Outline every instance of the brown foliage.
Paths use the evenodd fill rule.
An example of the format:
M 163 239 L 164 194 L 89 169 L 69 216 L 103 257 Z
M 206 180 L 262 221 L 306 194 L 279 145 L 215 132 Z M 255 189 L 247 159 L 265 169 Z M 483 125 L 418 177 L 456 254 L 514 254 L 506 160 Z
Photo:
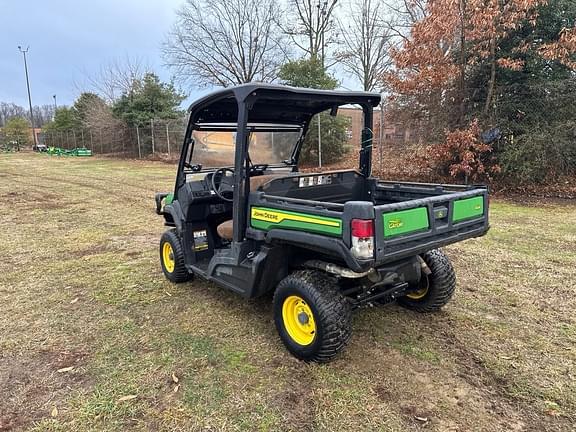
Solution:
M 576 52 L 576 28 L 564 28 L 560 33 L 558 41 L 551 43 L 542 45 L 539 50 L 540 55 L 544 58 L 550 60 L 557 60 L 569 68 L 576 71 L 576 62 L 575 58 Z
M 395 71 L 385 76 L 394 96 L 412 98 L 408 108 L 413 108 L 416 113 L 424 111 L 432 122 L 436 113 L 441 119 L 447 109 L 459 108 L 455 125 L 460 125 L 464 118 L 464 107 L 466 82 L 470 69 L 480 62 L 489 59 L 495 69 L 496 64 L 502 68 L 518 70 L 524 66 L 521 62 L 497 58 L 497 42 L 506 36 L 524 20 L 535 22 L 537 14 L 537 7 L 548 0 L 428 0 L 424 17 L 413 25 L 409 36 L 399 49 L 392 50 L 391 54 L 396 67 Z M 560 51 L 569 45 L 567 36 L 566 43 L 560 47 L 549 47 L 550 51 Z M 490 86 L 493 90 L 495 77 L 491 77 Z M 492 96 L 489 91 L 486 104 Z
M 426 153 L 426 164 L 434 171 L 441 175 L 449 175 L 454 178 L 463 178 L 467 180 L 478 181 L 491 181 L 492 175 L 500 172 L 500 168 L 495 162 L 492 152 L 493 149 L 491 145 L 480 142 L 480 131 L 478 120 L 474 119 L 467 128 L 444 132 L 446 135 L 444 143 L 428 146 Z

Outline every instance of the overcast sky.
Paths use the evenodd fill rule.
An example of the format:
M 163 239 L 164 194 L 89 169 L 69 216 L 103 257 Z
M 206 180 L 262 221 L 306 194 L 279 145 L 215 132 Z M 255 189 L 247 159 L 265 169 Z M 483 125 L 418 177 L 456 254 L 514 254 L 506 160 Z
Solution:
M 127 56 L 140 59 L 149 65 L 166 81 L 170 79 L 170 71 L 161 64 L 160 45 L 175 19 L 175 9 L 185 0 L 26 0 L 0 0 L 0 101 L 13 102 L 27 107 L 26 87 L 22 55 L 18 50 L 18 45 L 29 46 L 28 61 L 33 105 L 53 104 L 52 95 L 56 94 L 58 104 L 71 104 L 80 91 L 75 83 L 82 85 L 87 73 L 95 73 L 102 64 Z
M 58 105 L 71 105 L 82 90 L 89 90 L 86 76 L 96 74 L 102 66 L 119 59 L 137 59 L 148 65 L 165 81 L 171 80 L 171 73 L 163 64 L 160 48 L 175 19 L 175 12 L 186 0 L 0 0 L 0 101 L 13 102 L 25 107 L 28 103 L 22 54 L 18 51 L 18 44 L 25 48 L 29 45 L 28 62 L 33 105 L 53 104 L 53 94 L 57 95 Z M 182 89 L 190 95 L 183 103 L 185 107 L 199 96 L 213 89 L 196 90 Z M 343 88 L 358 87 L 350 79 L 339 73 Z

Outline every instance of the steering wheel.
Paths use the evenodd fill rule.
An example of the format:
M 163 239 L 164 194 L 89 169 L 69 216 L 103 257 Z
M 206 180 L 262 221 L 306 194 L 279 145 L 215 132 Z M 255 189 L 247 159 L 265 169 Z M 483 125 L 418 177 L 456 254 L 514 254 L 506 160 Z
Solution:
M 212 189 L 218 197 L 227 202 L 232 202 L 234 198 L 225 196 L 224 194 L 230 194 L 231 197 L 233 193 L 233 188 L 234 170 L 230 168 L 225 167 L 217 169 L 212 175 L 211 178 L 211 183 Z M 229 171 L 233 176 L 228 176 L 224 175 Z

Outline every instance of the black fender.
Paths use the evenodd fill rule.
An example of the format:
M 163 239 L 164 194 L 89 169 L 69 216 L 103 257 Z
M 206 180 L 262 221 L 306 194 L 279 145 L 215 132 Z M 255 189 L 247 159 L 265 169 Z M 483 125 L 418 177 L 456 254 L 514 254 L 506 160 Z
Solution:
M 162 215 L 163 214 L 162 209 L 162 200 L 168 196 L 170 194 L 168 193 L 157 193 L 155 194 L 156 212 L 158 215 Z
M 176 228 L 179 235 L 182 235 L 183 231 L 184 220 L 184 215 L 182 211 L 181 207 L 178 201 L 173 201 L 172 203 L 164 206 L 163 212 L 167 223 L 172 222 Z M 171 217 L 172 221 L 167 220 L 169 215 Z
M 349 249 L 341 239 L 335 238 L 304 232 L 279 229 L 272 229 L 266 233 L 265 240 L 268 244 L 278 243 L 282 243 L 296 246 L 304 249 L 313 250 L 331 255 L 341 259 L 352 270 L 356 272 L 366 271 L 374 266 L 374 260 L 361 260 L 353 257 Z

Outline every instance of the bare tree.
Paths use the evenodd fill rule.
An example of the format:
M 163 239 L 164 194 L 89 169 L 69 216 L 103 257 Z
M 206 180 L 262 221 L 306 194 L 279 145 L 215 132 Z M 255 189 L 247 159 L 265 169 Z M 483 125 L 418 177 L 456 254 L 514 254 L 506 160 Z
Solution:
M 310 58 L 318 58 L 324 67 L 325 64 L 326 52 L 326 46 L 333 41 L 331 33 L 335 26 L 333 17 L 338 0 L 290 0 L 289 3 L 293 10 L 294 22 L 288 25 L 285 30 L 291 37 L 295 45 L 306 53 Z
M 76 83 L 79 94 L 88 90 L 93 91 L 103 97 L 107 102 L 111 103 L 115 101 L 123 94 L 131 91 L 133 82 L 142 79 L 146 73 L 152 72 L 150 66 L 140 58 L 132 58 L 128 56 L 122 58 L 114 59 L 107 63 L 102 65 L 96 73 L 91 74 L 85 73 L 85 82 L 80 84 Z
M 28 118 L 29 115 L 26 110 L 22 107 L 13 103 L 0 102 L 0 127 L 5 126 L 6 122 L 12 118 L 19 117 Z
M 0 127 L 3 127 L 8 120 L 15 117 L 21 117 L 28 118 L 29 114 L 26 109 L 13 103 L 0 102 Z M 33 106 L 33 114 L 35 121 L 37 127 L 41 127 L 52 120 L 54 116 L 54 106 L 50 104 L 39 106 L 37 105 Z
M 55 112 L 54 105 L 50 104 L 46 104 L 41 106 L 34 106 L 33 111 L 35 122 L 37 127 L 41 127 L 47 123 L 53 120 Z
M 276 0 L 188 0 L 177 13 L 177 20 L 163 47 L 163 54 L 168 66 L 174 69 L 177 78 L 196 87 L 215 85 L 224 87 L 254 81 L 268 82 L 275 79 L 278 68 L 285 58 L 284 44 L 282 42 L 283 35 L 278 25 L 282 12 Z
M 381 90 L 382 86 L 382 79 L 385 73 L 390 67 L 392 62 L 388 54 L 391 40 L 390 31 L 383 20 L 383 2 L 379 0 L 354 0 L 350 6 L 350 12 L 347 17 L 346 21 L 341 21 L 339 26 L 342 49 L 336 52 L 336 58 L 350 74 L 360 82 L 366 91 Z
M 427 5 L 429 0 L 383 0 L 388 13 L 384 21 L 394 44 L 398 45 L 404 41 L 408 40 L 410 32 L 414 24 L 424 18 L 428 14 Z
M 126 127 L 126 123 L 114 116 L 111 107 L 103 103 L 95 103 L 87 107 L 86 118 L 84 125 L 87 129 L 101 130 L 105 129 L 110 130 L 120 130 Z

